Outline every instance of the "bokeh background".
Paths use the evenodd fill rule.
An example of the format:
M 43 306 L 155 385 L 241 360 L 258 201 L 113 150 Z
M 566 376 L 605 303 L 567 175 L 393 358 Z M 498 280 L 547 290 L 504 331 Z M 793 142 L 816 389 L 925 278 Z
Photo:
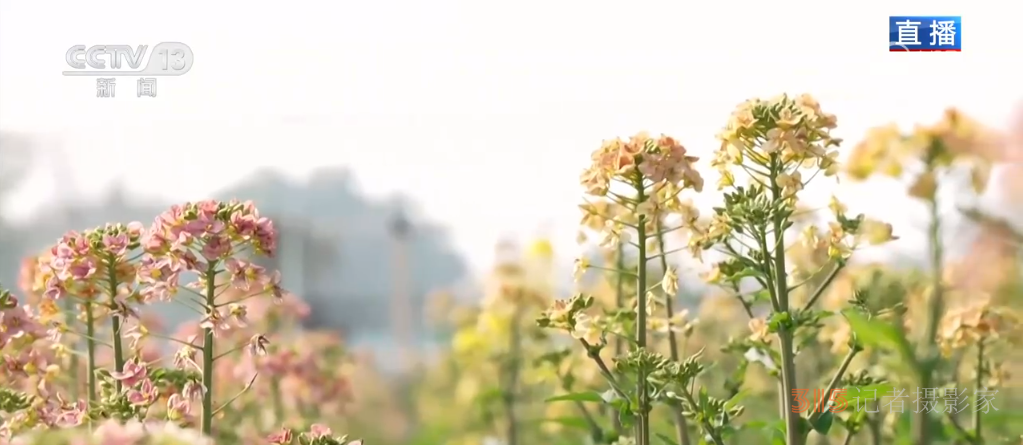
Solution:
M 646 130 L 678 136 L 695 155 L 709 158 L 716 133 L 734 105 L 749 97 L 808 92 L 839 117 L 839 134 L 853 144 L 872 126 L 893 121 L 905 126 L 936 120 L 947 106 L 955 106 L 984 123 L 1022 138 L 1023 122 L 1012 113 L 1022 95 L 1020 49 L 1011 30 L 1023 10 L 1019 3 L 908 0 L 825 5 L 807 0 L 703 2 L 389 0 L 373 2 L 295 0 L 287 3 L 188 0 L 165 3 L 0 0 L 0 282 L 15 283 L 22 259 L 53 242 L 62 232 L 112 221 L 148 220 L 172 202 L 212 197 L 251 199 L 281 226 L 281 252 L 274 265 L 284 272 L 284 284 L 311 305 L 307 326 L 337 330 L 383 377 L 395 371 L 411 346 L 419 361 L 444 356 L 451 334 L 425 321 L 429 295 L 444 289 L 465 305 L 473 305 L 494 262 L 497 243 L 550 240 L 554 254 L 550 272 L 558 293 L 572 289 L 572 259 L 590 246 L 577 246 L 579 172 L 600 140 Z M 63 78 L 64 54 L 72 44 L 156 44 L 163 41 L 183 41 L 193 49 L 197 62 L 186 76 L 159 78 L 157 98 L 136 98 L 131 77 L 124 78 L 115 98 L 96 98 L 94 78 Z M 866 252 L 860 257 L 906 267 L 924 264 L 924 206 L 905 195 L 895 179 L 814 187 L 807 195 L 822 200 L 837 192 L 853 208 L 892 222 L 900 240 Z M 965 32 L 963 53 L 886 53 L 887 15 L 962 15 Z M 950 210 L 945 232 L 952 258 L 970 258 L 976 268 L 1014 253 L 982 235 L 993 231 Z M 975 204 L 1013 224 L 1023 222 L 1017 155 L 995 170 L 993 187 Z M 696 309 L 703 291 L 696 266 L 684 271 L 685 304 Z M 395 326 L 395 300 L 405 301 L 406 326 Z M 165 313 L 172 325 L 188 315 L 172 308 Z M 396 340 L 401 331 L 412 339 L 410 346 Z

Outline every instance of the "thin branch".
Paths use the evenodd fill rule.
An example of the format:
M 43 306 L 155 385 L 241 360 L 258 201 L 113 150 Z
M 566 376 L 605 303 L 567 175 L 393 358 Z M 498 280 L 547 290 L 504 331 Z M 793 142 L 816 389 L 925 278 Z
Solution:
M 682 247 L 684 248 L 680 248 L 674 249 L 664 252 L 653 255 L 649 255 L 647 259 L 655 259 L 665 257 L 669 255 L 687 250 L 688 250 L 688 247 Z
M 219 308 L 234 304 L 240 303 L 249 299 L 263 295 L 267 295 L 269 293 L 265 290 L 261 290 L 259 291 L 240 298 L 226 302 L 214 304 L 214 307 Z
M 620 387 L 616 379 L 599 354 L 591 353 L 592 347 L 585 339 L 578 339 L 586 349 L 589 357 L 595 361 L 601 373 L 611 386 L 614 391 L 624 400 L 630 400 L 630 398 L 626 392 Z
M 223 357 L 230 354 L 242 349 L 248 345 L 248 343 L 247 342 L 229 350 L 215 356 L 213 358 L 214 361 L 218 360 Z
M 601 428 L 599 424 L 581 401 L 576 400 L 574 403 L 578 409 L 589 426 L 591 431 L 595 435 L 598 433 L 603 434 L 603 430 Z
M 81 337 L 88 340 L 92 340 L 96 344 L 113 348 L 112 344 L 96 338 L 92 336 L 72 330 L 68 330 L 67 332 Z
M 201 346 L 193 344 L 189 342 L 172 337 L 159 334 L 156 334 L 149 332 L 144 335 L 144 337 L 151 337 L 158 338 L 175 342 L 182 345 L 187 346 L 194 348 L 201 348 Z
M 824 412 L 827 404 L 830 402 L 832 392 L 836 389 L 855 356 L 860 352 L 860 348 L 854 345 L 849 350 L 829 384 L 825 392 L 824 398 L 814 407 L 814 411 L 809 418 L 811 424 L 815 423 Z
M 946 410 L 945 414 L 950 423 L 957 431 L 961 436 L 961 437 L 972 445 L 981 445 L 980 441 L 966 430 L 951 411 Z
M 249 390 L 250 390 L 258 376 L 258 371 L 250 380 L 242 390 L 226 402 L 220 407 L 213 411 L 214 416 L 222 410 L 227 407 L 236 400 Z
M 585 268 L 589 269 L 606 271 L 611 272 L 618 274 L 633 276 L 637 275 L 633 272 L 611 268 L 590 265 Z
M 833 281 L 844 268 L 846 263 L 840 262 L 834 267 L 804 306 L 803 310 L 806 311 L 811 309 L 825 292 Z

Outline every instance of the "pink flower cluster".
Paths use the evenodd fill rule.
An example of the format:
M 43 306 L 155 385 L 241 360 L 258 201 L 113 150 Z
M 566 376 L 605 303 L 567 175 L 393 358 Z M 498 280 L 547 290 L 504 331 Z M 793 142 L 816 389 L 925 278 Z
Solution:
M 301 443 L 306 444 L 306 443 L 318 445 L 363 445 L 363 440 L 358 440 L 348 441 L 346 436 L 334 436 L 331 429 L 321 424 L 313 424 L 308 432 L 304 432 L 296 434 L 292 429 L 284 428 L 282 430 L 267 437 L 269 443 L 275 445 L 287 445 L 292 444 L 297 435 L 300 439 Z
M 47 330 L 31 313 L 29 307 L 19 305 L 17 298 L 5 291 L 0 290 L 0 352 L 11 342 L 22 341 L 30 343 L 38 339 L 48 337 Z
M 91 299 L 115 285 L 133 283 L 135 271 L 129 260 L 129 250 L 137 246 L 142 232 L 142 224 L 132 223 L 128 225 L 111 224 L 81 233 L 73 231 L 63 236 L 50 251 L 51 257 L 43 272 L 48 278 L 45 285 L 44 296 L 51 299 L 59 299 L 70 293 L 80 298 Z
M 45 445 L 55 443 L 66 443 L 72 445 L 139 445 L 157 443 L 168 445 L 214 445 L 214 440 L 204 437 L 196 431 L 182 428 L 171 422 L 148 422 L 130 421 L 126 423 L 121 423 L 115 420 L 107 420 L 98 426 L 92 431 L 85 429 L 76 429 L 53 432 L 49 431 L 16 437 L 11 441 L 11 445 Z
M 173 207 L 156 218 L 152 226 L 142 236 L 141 244 L 146 254 L 142 259 L 138 272 L 139 283 L 146 284 L 142 294 L 145 299 L 168 300 L 177 292 L 181 272 L 196 272 L 206 275 L 220 265 L 225 267 L 233 285 L 238 289 L 266 292 L 279 299 L 282 294 L 279 273 L 270 274 L 264 269 L 238 256 L 250 249 L 257 255 L 272 256 L 276 250 L 276 234 L 272 221 L 260 215 L 252 203 L 202 201 Z
M 196 248 L 207 261 L 222 260 L 233 256 L 237 249 L 250 245 L 260 254 L 271 257 L 276 251 L 276 233 L 271 220 L 261 216 L 252 202 L 241 203 L 236 201 L 226 203 L 210 200 L 173 207 L 159 216 L 144 237 L 143 244 L 146 251 L 153 254 L 174 252 L 180 254 Z
M 685 147 L 673 137 L 663 136 L 655 139 L 644 133 L 638 133 L 627 141 L 620 139 L 605 141 L 602 146 L 591 154 L 591 165 L 581 174 L 580 181 L 590 195 L 603 196 L 609 191 L 610 183 L 615 180 L 631 185 L 633 181 L 639 179 L 657 183 L 666 183 L 700 191 L 703 186 L 703 179 L 693 165 L 699 158 L 690 155 Z
M 82 232 L 70 231 L 45 253 L 24 262 L 19 280 L 31 304 L 23 305 L 9 292 L 0 296 L 0 443 L 36 444 L 51 443 L 121 445 L 141 443 L 192 444 L 243 438 L 244 443 L 293 443 L 283 439 L 265 436 L 270 429 L 295 422 L 306 425 L 322 416 L 342 419 L 351 393 L 339 337 L 300 331 L 298 323 L 310 310 L 301 300 L 280 288 L 280 275 L 255 264 L 252 257 L 273 255 L 277 247 L 273 222 L 260 215 L 252 203 L 205 201 L 175 206 L 158 216 L 148 229 L 139 223 L 106 225 Z M 146 304 L 166 300 L 189 307 L 203 316 L 200 321 L 186 324 L 176 335 L 165 337 Z M 297 443 L 312 445 L 358 445 L 362 442 L 334 436 L 326 425 L 315 425 L 310 431 L 294 434 Z M 272 344 L 265 332 L 291 335 L 292 347 Z M 182 345 L 171 358 L 154 338 Z M 198 427 L 213 439 L 182 427 Z M 167 425 L 150 423 L 154 419 L 167 419 Z M 194 282 L 182 282 L 188 276 L 198 276 Z M 216 340 L 204 337 L 206 329 Z

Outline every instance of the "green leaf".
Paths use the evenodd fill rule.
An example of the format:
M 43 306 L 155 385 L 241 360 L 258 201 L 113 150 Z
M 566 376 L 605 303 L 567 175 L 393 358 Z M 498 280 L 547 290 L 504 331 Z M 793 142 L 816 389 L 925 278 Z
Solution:
M 797 430 L 800 435 L 804 436 L 808 435 L 811 430 L 813 430 L 813 426 L 808 419 L 803 417 L 799 417 L 798 428 Z
M 873 400 L 880 402 L 883 397 L 890 396 L 895 388 L 893 385 L 886 383 L 880 383 L 878 384 L 846 387 L 846 392 L 844 396 L 848 404 L 846 409 L 848 410 L 852 407 L 856 406 L 858 397 L 865 402 L 867 400 Z
M 743 279 L 753 277 L 759 277 L 763 276 L 763 272 L 751 267 L 747 267 L 742 270 L 729 277 L 729 281 L 733 282 L 737 282 Z
M 1011 409 L 1007 410 L 991 411 L 984 414 L 984 423 L 992 425 L 1014 425 L 1023 423 L 1023 411 Z
M 734 408 L 746 397 L 750 394 L 750 391 L 746 389 L 743 389 L 727 401 L 725 405 L 725 409 L 730 409 Z
M 485 405 L 499 401 L 503 393 L 502 389 L 498 388 L 490 388 L 478 394 L 475 399 L 475 402 L 482 405 Z
M 678 443 L 674 441 L 674 440 L 663 434 L 659 433 L 655 433 L 659 439 L 661 439 L 665 444 L 670 445 L 678 445 Z
M 591 391 L 587 391 L 585 392 L 572 393 L 551 397 L 544 401 L 547 403 L 567 401 L 590 402 L 602 402 L 603 400 L 599 393 Z
M 746 429 L 765 429 L 774 425 L 766 421 L 760 420 L 752 420 L 741 425 L 741 428 Z
M 771 299 L 769 290 L 760 290 L 762 291 L 755 292 L 752 296 L 754 302 L 769 302 Z
M 812 424 L 813 429 L 817 432 L 822 435 L 826 435 L 830 429 L 833 424 L 834 420 L 833 414 L 829 411 L 826 411 L 816 419 Z
M 898 353 L 905 362 L 910 364 L 914 370 L 918 368 L 916 357 L 910 344 L 902 331 L 893 324 L 874 319 L 868 319 L 856 311 L 843 312 L 858 340 L 864 344 Z
M 621 424 L 623 428 L 627 429 L 631 428 L 634 424 L 636 417 L 631 409 L 627 404 L 623 404 L 619 409 L 618 417 Z
M 584 418 L 578 417 L 558 417 L 554 418 L 541 419 L 544 422 L 556 423 L 566 427 L 573 428 L 585 431 L 589 431 L 590 426 Z

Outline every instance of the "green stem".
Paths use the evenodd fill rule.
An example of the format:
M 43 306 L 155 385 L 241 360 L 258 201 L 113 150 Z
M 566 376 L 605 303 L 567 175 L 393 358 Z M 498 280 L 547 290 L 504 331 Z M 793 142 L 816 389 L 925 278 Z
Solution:
M 83 303 L 86 316 L 86 331 L 87 365 L 88 405 L 90 408 L 94 406 L 97 396 L 97 380 L 96 372 L 97 368 L 96 364 L 95 317 L 93 303 L 86 299 Z
M 110 307 L 112 314 L 111 318 L 115 368 L 118 373 L 123 372 L 125 361 L 122 340 L 121 327 L 122 329 L 121 318 L 117 311 L 120 309 L 115 304 L 118 291 L 118 285 L 116 273 L 116 258 L 109 256 L 107 263 L 107 277 L 109 289 Z M 122 392 L 122 383 L 116 380 L 115 385 L 117 393 Z
M 645 350 L 647 346 L 647 296 L 645 290 L 647 286 L 647 233 L 646 228 L 647 214 L 640 214 L 638 218 L 637 231 L 638 262 L 637 269 L 637 309 L 636 342 L 638 350 Z M 636 387 L 639 404 L 638 422 L 636 426 L 637 438 L 637 445 L 650 445 L 649 430 L 649 421 L 650 405 L 647 381 L 647 369 L 642 361 L 639 365 Z M 633 184 L 637 192 L 637 204 L 643 204 L 647 198 L 642 176 L 637 172 Z
M 832 270 L 828 274 L 807 301 L 803 308 L 804 311 L 810 311 L 816 303 L 825 292 L 838 275 L 845 267 L 845 262 L 839 262 L 833 266 Z
M 274 417 L 276 424 L 275 426 L 279 426 L 285 422 L 285 409 L 283 401 L 283 396 L 280 384 L 280 378 L 276 376 L 272 376 L 270 380 Z M 280 327 L 280 320 L 275 316 L 271 315 L 268 322 L 269 332 L 276 332 Z
M 277 424 L 283 424 L 284 420 L 284 412 L 285 412 L 279 378 L 275 376 L 271 380 L 271 385 L 272 399 L 275 418 Z
M 620 243 L 617 248 L 616 257 L 616 287 L 616 305 L 615 309 L 620 309 L 625 305 L 624 288 L 625 283 L 623 269 L 624 271 L 624 246 Z M 609 413 L 614 429 L 619 435 L 623 434 L 624 430 L 619 414 L 616 410 L 610 408 Z M 615 336 L 614 341 L 614 349 L 616 357 L 623 355 L 625 345 L 621 336 Z
M 974 403 L 975 408 L 979 407 L 982 391 L 985 390 L 984 380 L 986 372 L 985 365 L 985 345 L 983 339 L 978 343 L 977 352 L 976 375 L 974 390 L 975 388 Z M 973 436 L 976 443 L 983 443 L 982 428 L 982 413 L 980 409 L 975 409 L 973 416 Z
M 587 355 L 596 363 L 601 374 L 609 383 L 614 391 L 624 400 L 629 400 L 629 395 L 619 384 L 607 365 L 600 356 L 599 353 L 594 353 L 592 345 L 580 338 L 580 342 L 587 351 Z
M 867 415 L 867 422 L 870 429 L 870 445 L 881 445 L 883 441 L 882 420 L 879 415 Z
M 937 341 L 937 331 L 944 307 L 943 270 L 943 243 L 941 237 L 941 225 L 939 203 L 936 197 L 929 200 L 930 223 L 929 228 L 929 241 L 931 265 L 932 293 L 926 326 L 925 336 L 922 340 L 924 356 L 919 371 L 919 385 L 923 388 L 930 388 L 935 386 L 933 372 L 939 356 Z M 919 445 L 930 445 L 932 429 L 930 416 L 928 410 L 918 410 L 914 424 L 914 430 L 915 443 Z
M 866 423 L 870 431 L 870 445 L 881 445 L 883 437 L 882 425 L 883 417 L 883 413 L 871 414 L 869 412 L 869 401 L 865 401 L 865 408 L 868 412 L 866 415 Z M 873 350 L 868 352 L 867 363 L 874 363 L 877 358 L 877 352 Z
M 203 356 L 202 380 L 204 389 L 202 407 L 201 433 L 212 437 L 213 403 L 214 339 L 212 326 L 203 329 L 204 339 L 202 348 Z M 216 276 L 216 263 L 211 261 L 205 274 L 206 284 L 205 294 L 207 311 L 215 311 L 216 286 L 215 282 Z
M 665 305 L 666 315 L 669 321 L 668 338 L 671 359 L 675 362 L 679 362 L 680 356 L 677 337 L 675 332 L 670 325 L 670 320 L 674 314 L 673 305 L 676 295 L 666 295 L 666 303 Z M 679 445 L 690 445 L 689 429 L 687 420 L 680 410 L 672 407 L 672 414 L 676 431 L 676 435 Z M 664 236 L 665 234 L 658 224 L 657 231 L 657 238 L 660 255 L 660 263 L 662 271 L 667 275 L 668 269 L 667 259 L 664 254 L 666 245 Z
M 783 415 L 786 422 L 786 445 L 802 445 L 803 436 L 800 431 L 801 415 L 791 408 L 795 403 L 796 373 L 794 343 L 794 334 L 790 327 L 790 322 L 780 324 L 778 332 L 781 354 L 782 381 L 783 397 L 787 400 Z M 787 278 L 784 234 L 786 218 L 785 212 L 775 211 L 772 220 L 775 243 L 773 251 L 773 263 L 775 292 L 780 311 L 787 314 L 790 309 Z M 780 161 L 775 161 L 776 168 L 772 168 L 771 187 L 773 200 L 783 206 L 787 207 L 782 195 L 783 191 L 777 184 L 777 175 L 782 168 Z

